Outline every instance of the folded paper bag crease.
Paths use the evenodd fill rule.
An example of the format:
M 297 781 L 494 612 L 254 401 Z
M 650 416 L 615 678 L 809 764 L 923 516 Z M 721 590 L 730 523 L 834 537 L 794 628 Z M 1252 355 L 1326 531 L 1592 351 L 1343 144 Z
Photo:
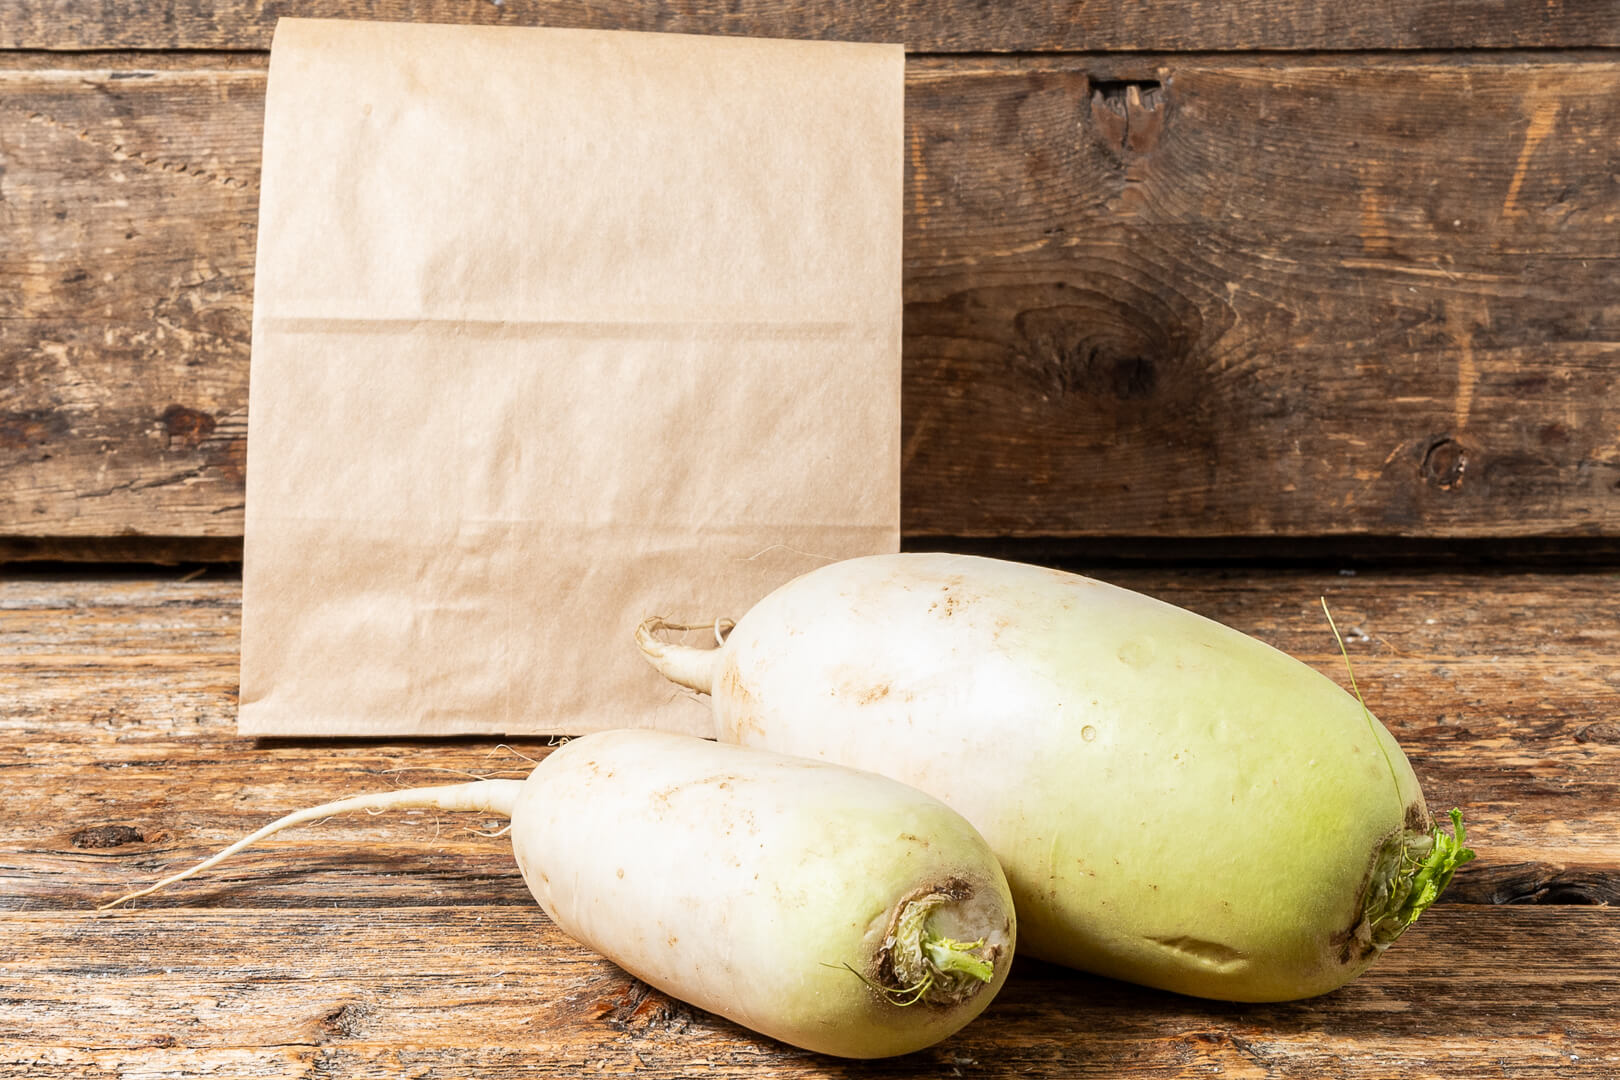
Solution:
M 647 614 L 696 619 L 738 614 L 778 583 L 828 560 L 898 547 L 903 55 L 899 47 L 611 32 L 461 27 L 282 19 L 273 44 L 267 101 L 250 397 L 240 730 L 261 736 L 575 732 L 632 724 L 708 733 L 706 711 L 644 668 L 631 638 Z

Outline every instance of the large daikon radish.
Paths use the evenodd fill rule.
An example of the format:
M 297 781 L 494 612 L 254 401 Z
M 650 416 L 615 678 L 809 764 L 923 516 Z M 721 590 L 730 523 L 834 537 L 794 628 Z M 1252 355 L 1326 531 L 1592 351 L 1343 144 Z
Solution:
M 1315 670 L 1242 633 L 1149 597 L 1072 574 L 993 559 L 939 554 L 902 554 L 850 560 L 818 569 L 779 588 L 738 619 L 719 648 L 692 648 L 663 639 L 664 620 L 648 620 L 637 635 L 644 653 L 666 677 L 711 695 L 718 739 L 875 770 L 930 792 L 962 813 L 989 840 L 1012 885 L 1024 954 L 1184 993 L 1231 1000 L 1286 1000 L 1332 991 L 1363 970 L 1419 916 L 1468 857 L 1458 814 L 1454 837 L 1435 826 L 1412 768 L 1391 735 L 1352 695 Z

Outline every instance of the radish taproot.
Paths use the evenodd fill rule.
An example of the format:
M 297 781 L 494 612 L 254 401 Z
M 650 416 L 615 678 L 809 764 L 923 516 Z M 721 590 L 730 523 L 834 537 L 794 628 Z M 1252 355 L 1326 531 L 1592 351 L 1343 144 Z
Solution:
M 1329 992 L 1361 972 L 1429 905 L 1467 857 L 1459 815 L 1454 838 L 1435 826 L 1412 768 L 1394 739 L 1351 694 L 1305 664 L 1231 628 L 1134 592 L 1061 571 L 978 557 L 918 553 L 861 558 L 822 567 L 782 586 L 739 618 L 718 648 L 693 648 L 659 635 L 674 624 L 651 618 L 636 633 L 642 651 L 667 678 L 711 695 L 718 739 L 878 771 L 940 797 L 976 826 L 1002 861 L 1018 908 L 1021 948 L 1027 955 L 1187 994 L 1230 1000 L 1287 1000 Z
M 525 780 L 491 780 L 357 796 L 290 814 L 181 873 L 103 906 L 112 907 L 192 876 L 282 829 L 342 812 L 410 808 L 472 811 L 510 818 L 514 854 L 529 890 L 560 929 L 644 981 L 673 996 L 789 1044 L 843 1057 L 872 1058 L 913 1052 L 948 1037 L 985 1009 L 1005 980 L 1015 943 L 1014 911 L 1005 878 L 984 841 L 960 816 L 929 795 L 869 772 L 653 731 L 609 731 L 570 740 L 543 759 Z

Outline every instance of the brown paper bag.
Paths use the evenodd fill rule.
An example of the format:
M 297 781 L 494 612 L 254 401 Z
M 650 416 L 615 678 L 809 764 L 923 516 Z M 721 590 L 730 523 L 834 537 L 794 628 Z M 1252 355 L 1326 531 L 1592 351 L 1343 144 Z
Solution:
M 739 614 L 778 583 L 830 560 L 898 547 L 903 52 L 888 46 L 540 29 L 507 29 L 282 19 L 273 42 L 266 110 L 250 397 L 240 730 L 256 736 L 575 732 L 635 724 L 709 733 L 706 709 L 675 694 L 642 662 L 631 635 L 645 615 Z

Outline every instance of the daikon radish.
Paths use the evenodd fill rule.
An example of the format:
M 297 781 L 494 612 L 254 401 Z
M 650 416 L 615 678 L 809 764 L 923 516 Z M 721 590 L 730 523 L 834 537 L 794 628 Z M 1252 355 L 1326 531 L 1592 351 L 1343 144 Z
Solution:
M 515 858 L 533 895 L 560 929 L 646 982 L 678 998 L 787 1043 L 833 1055 L 866 1058 L 903 1054 L 939 1042 L 986 1008 L 1005 980 L 1015 944 L 1014 912 L 1005 878 L 983 839 L 961 817 L 933 797 L 869 772 L 654 731 L 612 731 L 574 739 L 546 756 L 525 780 L 493 780 L 357 796 L 291 814 L 182 873 L 105 905 L 112 907 L 182 880 L 283 829 L 343 812 L 420 807 L 509 816 Z
M 1362 971 L 1424 911 L 1468 856 L 1459 817 L 1452 837 L 1430 818 L 1416 775 L 1394 739 L 1353 696 L 1314 669 L 1242 633 L 1140 594 L 1068 573 L 988 558 L 902 553 L 834 563 L 783 585 L 739 618 L 719 648 L 692 648 L 663 639 L 664 620 L 645 622 L 636 636 L 651 663 L 673 681 L 711 695 L 718 739 L 873 770 L 935 794 L 975 825 L 1001 860 L 1018 907 L 1020 947 L 1026 955 L 1192 995 L 1243 1001 L 1286 1000 L 1329 992 Z

